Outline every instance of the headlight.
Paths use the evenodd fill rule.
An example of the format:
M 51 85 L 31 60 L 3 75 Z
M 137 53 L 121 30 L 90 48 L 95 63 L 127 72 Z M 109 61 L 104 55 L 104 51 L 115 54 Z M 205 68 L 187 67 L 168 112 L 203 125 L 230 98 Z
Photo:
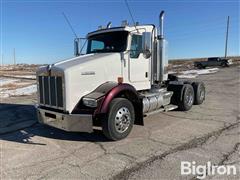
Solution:
M 97 107 L 97 100 L 95 99 L 87 98 L 83 98 L 83 103 L 85 106 L 92 107 Z

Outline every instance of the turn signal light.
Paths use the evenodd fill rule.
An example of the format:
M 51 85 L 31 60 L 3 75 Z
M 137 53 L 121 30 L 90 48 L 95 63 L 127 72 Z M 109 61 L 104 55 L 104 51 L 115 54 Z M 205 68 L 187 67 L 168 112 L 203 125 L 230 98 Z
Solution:
M 123 77 L 118 77 L 118 82 L 119 84 L 123 83 Z

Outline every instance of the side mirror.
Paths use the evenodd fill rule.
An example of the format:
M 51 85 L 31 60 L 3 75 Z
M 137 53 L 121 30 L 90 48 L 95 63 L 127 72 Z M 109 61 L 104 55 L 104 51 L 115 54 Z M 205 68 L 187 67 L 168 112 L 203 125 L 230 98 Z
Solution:
M 77 38 L 75 39 L 74 40 L 74 54 L 75 56 L 79 56 L 80 55 L 79 52 L 79 39 Z
M 143 32 L 142 37 L 142 46 L 143 56 L 147 59 L 151 57 L 151 51 L 152 47 L 150 46 L 152 46 L 151 37 L 151 33 L 149 32 Z

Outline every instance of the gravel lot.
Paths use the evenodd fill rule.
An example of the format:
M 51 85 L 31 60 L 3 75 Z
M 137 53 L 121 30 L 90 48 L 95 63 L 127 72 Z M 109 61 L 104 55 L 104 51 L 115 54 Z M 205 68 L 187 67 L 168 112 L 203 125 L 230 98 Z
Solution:
M 216 74 L 202 75 L 197 77 L 205 82 L 207 93 L 206 100 L 201 106 L 194 106 L 189 112 L 182 112 L 174 111 L 161 113 L 150 116 L 145 119 L 145 126 L 134 126 L 133 130 L 129 137 L 121 141 L 115 142 L 111 142 L 104 138 L 101 131 L 96 131 L 92 134 L 82 133 L 68 133 L 63 131 L 38 124 L 36 120 L 33 107 L 20 104 L 33 104 L 36 100 L 35 96 L 16 97 L 8 98 L 0 101 L 0 127 L 7 121 L 12 121 L 12 123 L 24 121 L 32 121 L 30 127 L 7 133 L 0 135 L 1 169 L 1 179 L 107 179 L 111 178 L 116 179 L 196 179 L 196 175 L 181 176 L 180 171 L 180 161 L 196 161 L 197 164 L 204 164 L 208 161 L 217 164 L 233 164 L 240 167 L 240 159 L 239 155 L 240 151 L 240 131 L 239 127 L 240 121 L 239 105 L 240 99 L 240 81 L 239 77 L 240 71 L 239 67 L 221 68 Z M 235 176 L 208 176 L 207 179 L 239 179 L 239 173 Z

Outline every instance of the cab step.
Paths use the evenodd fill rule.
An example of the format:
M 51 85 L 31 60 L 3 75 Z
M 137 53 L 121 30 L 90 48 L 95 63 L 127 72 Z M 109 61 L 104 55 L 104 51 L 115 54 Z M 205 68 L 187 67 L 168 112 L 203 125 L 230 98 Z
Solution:
M 164 105 L 164 109 L 166 112 L 169 111 L 173 110 L 178 108 L 178 106 L 170 104 L 165 106 Z

